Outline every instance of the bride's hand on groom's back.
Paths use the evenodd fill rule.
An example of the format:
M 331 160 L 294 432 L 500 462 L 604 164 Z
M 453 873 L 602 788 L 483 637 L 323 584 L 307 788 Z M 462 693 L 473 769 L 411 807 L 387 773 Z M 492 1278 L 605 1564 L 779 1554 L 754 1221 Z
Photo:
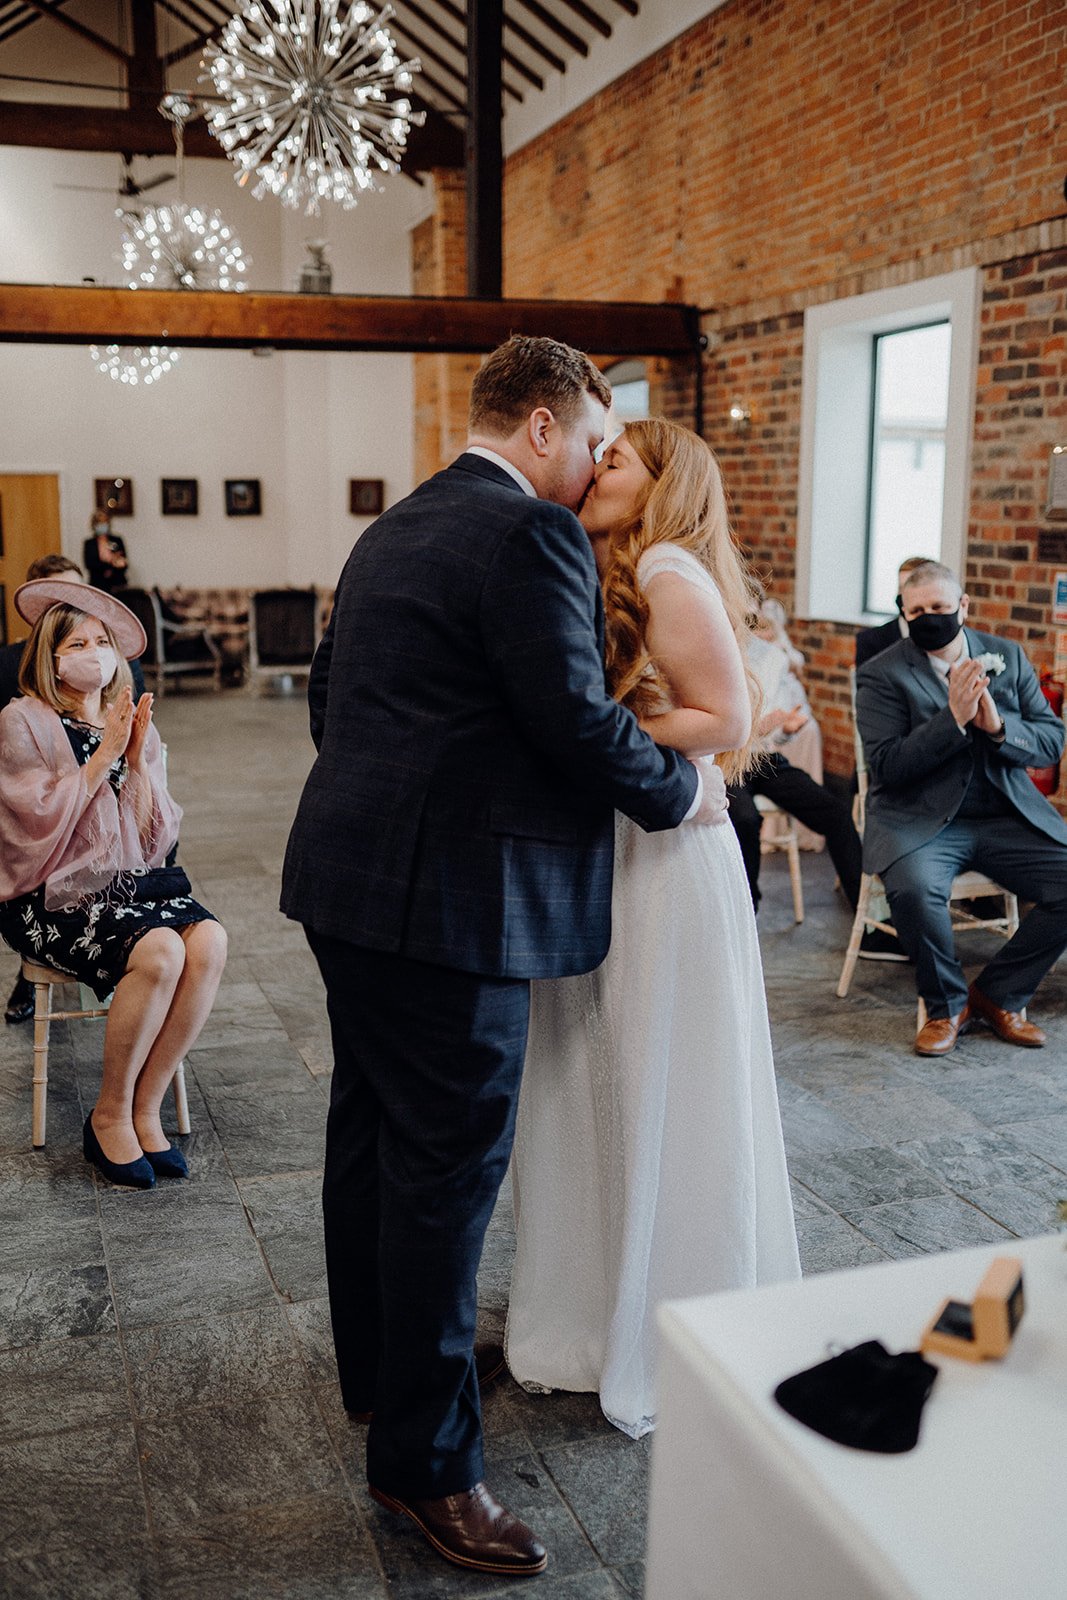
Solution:
M 728 821 L 728 802 L 724 776 L 712 757 L 693 757 L 693 761 L 702 779 L 703 791 L 699 808 L 690 820 L 693 825 L 717 825 Z

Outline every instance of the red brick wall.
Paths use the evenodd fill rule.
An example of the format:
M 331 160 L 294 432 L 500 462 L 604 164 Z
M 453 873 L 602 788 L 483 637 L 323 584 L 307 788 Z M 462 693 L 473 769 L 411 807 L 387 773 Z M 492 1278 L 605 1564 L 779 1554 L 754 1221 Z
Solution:
M 480 359 L 472 356 L 425 354 L 414 357 L 415 415 L 415 482 L 421 482 L 445 466 L 459 454 L 465 441 L 469 390 Z M 466 291 L 465 180 L 464 173 L 442 168 L 434 173 L 435 212 L 416 227 L 412 235 L 412 286 L 414 294 L 433 296 L 463 296 Z
M 1067 442 L 1067 249 L 1007 261 L 985 271 L 972 464 L 972 486 L 966 579 L 975 625 L 1018 639 L 1036 665 L 1052 665 L 1054 650 L 1051 604 L 1052 571 L 1067 567 L 1067 525 L 1045 520 L 1051 445 Z M 1058 530 L 1063 553 L 1049 547 Z M 1040 559 L 1040 544 L 1045 543 L 1045 560 Z
M 803 319 L 806 306 L 970 265 L 983 267 L 984 304 L 973 452 L 973 489 L 966 577 L 976 623 L 1022 639 L 1038 665 L 1051 656 L 1050 573 L 1067 560 L 1051 558 L 1043 514 L 1050 444 L 1067 441 L 1065 280 L 1067 235 L 1062 219 L 1067 138 L 1062 114 L 1067 78 L 1067 5 L 1055 0 L 733 0 L 508 159 L 505 190 L 505 293 L 513 296 L 684 300 L 705 308 L 704 433 L 720 456 L 739 535 L 777 596 L 793 612 Z M 809 691 L 824 731 L 828 772 L 852 770 L 847 683 L 852 628 L 801 617 L 794 636 L 808 657 Z M 656 405 L 685 423 L 693 419 L 693 369 L 681 362 L 656 368 Z M 735 394 L 753 408 L 748 432 L 735 433 L 726 416 Z
M 920 258 L 1060 213 L 1067 144 L 1062 117 L 1067 54 L 1064 0 L 733 0 L 512 156 L 506 167 L 506 294 L 686 301 L 700 305 L 732 306 L 820 286 L 857 270 Z

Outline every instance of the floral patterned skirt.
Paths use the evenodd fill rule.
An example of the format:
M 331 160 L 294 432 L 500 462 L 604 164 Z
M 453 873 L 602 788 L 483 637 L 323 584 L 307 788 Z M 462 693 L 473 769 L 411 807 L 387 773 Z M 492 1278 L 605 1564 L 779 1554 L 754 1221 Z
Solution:
M 44 906 L 44 885 L 30 893 L 0 904 L 0 937 L 25 959 L 42 961 L 90 988 L 101 1001 L 111 993 L 125 972 L 133 945 L 148 931 L 162 927 L 176 928 L 216 918 L 191 896 L 128 904 L 111 902 L 106 891 L 81 909 L 51 911 Z

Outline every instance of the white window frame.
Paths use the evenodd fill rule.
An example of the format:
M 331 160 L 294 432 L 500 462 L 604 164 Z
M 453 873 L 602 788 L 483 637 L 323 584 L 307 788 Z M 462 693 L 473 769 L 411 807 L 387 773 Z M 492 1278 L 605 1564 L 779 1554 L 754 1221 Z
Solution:
M 808 618 L 868 624 L 884 615 L 864 611 L 874 347 L 874 335 L 947 319 L 951 329 L 941 560 L 962 576 L 966 548 L 981 291 L 979 268 L 970 268 L 809 308 L 805 315 L 797 530 L 795 614 Z

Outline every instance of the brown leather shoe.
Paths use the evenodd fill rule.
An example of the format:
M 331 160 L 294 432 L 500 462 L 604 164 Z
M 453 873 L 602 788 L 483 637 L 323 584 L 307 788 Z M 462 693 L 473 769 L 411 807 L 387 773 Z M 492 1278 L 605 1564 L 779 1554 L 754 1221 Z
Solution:
M 983 1019 L 1001 1039 L 1012 1044 L 1028 1048 L 1042 1048 L 1046 1042 L 1046 1035 L 1043 1030 L 1023 1018 L 1020 1013 L 1000 1009 L 973 985 L 969 989 L 968 1006 L 970 1011 Z
M 504 1373 L 506 1364 L 503 1345 L 493 1342 L 485 1341 L 477 1343 L 474 1348 L 474 1360 L 480 1390 L 484 1390 Z
M 485 1341 L 475 1345 L 474 1352 L 475 1366 L 480 1390 L 484 1390 L 503 1374 L 506 1365 L 503 1345 Z M 373 1416 L 373 1411 L 351 1411 L 347 1413 L 351 1420 L 360 1424 L 369 1424 Z
M 965 1006 L 961 1012 L 953 1017 L 929 1018 L 917 1034 L 914 1045 L 915 1053 L 924 1056 L 944 1056 L 954 1049 L 961 1031 L 969 1016 L 969 1008 Z
M 530 1529 L 501 1505 L 481 1481 L 469 1490 L 439 1498 L 404 1501 L 369 1485 L 370 1495 L 380 1504 L 411 1519 L 433 1547 L 444 1558 L 466 1568 L 506 1576 L 532 1576 L 546 1569 L 548 1553 Z

